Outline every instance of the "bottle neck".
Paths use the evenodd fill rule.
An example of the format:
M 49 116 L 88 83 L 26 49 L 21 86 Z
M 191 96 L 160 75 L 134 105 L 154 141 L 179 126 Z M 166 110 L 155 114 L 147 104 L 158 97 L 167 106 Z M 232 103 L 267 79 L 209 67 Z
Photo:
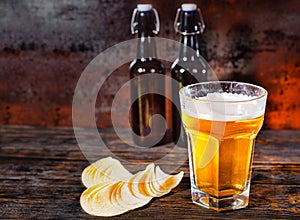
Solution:
M 200 34 L 196 33 L 200 28 L 198 20 L 198 16 L 197 11 L 190 11 L 186 12 L 183 12 L 183 14 L 181 18 L 181 33 L 185 33 L 181 35 L 181 40 L 180 38 L 181 45 L 179 54 L 179 58 L 182 59 L 192 60 L 195 59 L 201 55 L 200 38 Z
M 155 39 L 154 38 L 155 35 L 153 31 L 155 30 L 155 25 L 153 13 L 150 11 L 148 12 L 140 12 L 138 16 L 138 40 L 137 53 L 137 57 L 138 59 L 147 58 L 156 58 L 157 56 Z
M 200 35 L 198 34 L 194 34 L 196 35 L 181 35 L 181 37 L 180 42 L 181 42 L 179 54 L 179 59 L 183 59 L 192 60 L 197 58 L 201 56 L 200 41 Z
M 138 59 L 155 58 L 157 57 L 156 44 L 154 38 L 149 36 L 142 36 L 138 38 L 137 53 L 137 57 Z

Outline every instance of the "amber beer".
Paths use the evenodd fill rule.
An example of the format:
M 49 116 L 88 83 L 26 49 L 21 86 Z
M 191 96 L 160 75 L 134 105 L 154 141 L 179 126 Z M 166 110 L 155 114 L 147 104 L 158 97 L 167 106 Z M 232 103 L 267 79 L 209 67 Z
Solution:
M 245 189 L 250 168 L 250 163 L 252 159 L 254 140 L 262 125 L 264 117 L 262 116 L 257 118 L 233 121 L 214 121 L 196 118 L 183 113 L 183 123 L 191 141 L 193 156 L 193 160 L 195 165 L 193 171 L 195 176 L 196 186 L 203 191 L 215 197 L 220 197 L 231 196 L 243 192 Z M 217 128 L 212 135 L 211 133 L 211 129 L 213 122 Z
M 251 168 L 254 146 L 254 141 L 263 124 L 266 99 L 267 92 L 260 87 L 244 83 L 224 82 L 210 82 L 196 84 L 183 88 L 180 92 L 183 125 L 188 137 L 190 154 L 189 157 L 191 165 L 190 168 L 193 202 L 208 208 L 222 210 L 242 208 L 247 206 L 250 186 Z M 257 92 L 253 92 L 256 88 Z

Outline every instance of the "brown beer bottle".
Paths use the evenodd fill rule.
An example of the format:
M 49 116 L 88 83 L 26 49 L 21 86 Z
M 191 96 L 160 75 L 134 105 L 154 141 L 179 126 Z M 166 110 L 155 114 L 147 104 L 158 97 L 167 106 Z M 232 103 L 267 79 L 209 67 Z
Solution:
M 180 47 L 179 56 L 172 65 L 171 70 L 171 74 L 173 79 L 175 79 L 178 83 L 172 85 L 172 119 L 173 137 L 173 141 L 180 146 L 187 146 L 187 138 L 182 126 L 180 109 L 179 90 L 182 87 L 191 84 L 199 82 L 207 81 L 207 69 L 206 62 L 203 62 L 203 59 L 201 55 L 201 35 L 205 28 L 201 13 L 196 4 L 182 4 L 181 8 L 178 9 L 175 20 L 174 25 L 175 31 L 181 34 L 180 40 L 181 44 Z
M 131 30 L 133 34 L 138 34 L 137 45 L 137 58 L 130 64 L 131 92 L 131 99 L 133 103 L 130 111 L 131 117 L 130 124 L 135 135 L 133 137 L 135 144 L 145 147 L 149 147 L 166 143 L 166 118 L 165 89 L 165 78 L 164 80 L 165 69 L 164 65 L 157 58 L 156 46 L 154 37 L 159 31 L 159 20 L 157 12 L 152 6 L 151 4 L 138 4 L 137 8 L 134 10 L 131 25 Z M 163 77 L 157 78 L 157 77 L 159 73 Z M 158 115 L 163 117 L 155 117 Z

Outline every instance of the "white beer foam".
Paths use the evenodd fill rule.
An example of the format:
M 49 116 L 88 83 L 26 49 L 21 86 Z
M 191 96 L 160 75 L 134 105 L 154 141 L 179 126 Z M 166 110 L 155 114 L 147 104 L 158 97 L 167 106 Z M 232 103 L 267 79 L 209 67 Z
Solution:
M 194 99 L 181 97 L 181 107 L 183 112 L 193 117 L 198 118 L 209 120 L 224 121 L 229 121 L 242 120 L 260 117 L 264 114 L 266 101 L 266 97 L 260 98 L 259 100 L 257 96 L 250 96 L 241 94 L 225 93 L 210 93 L 204 97 L 198 97 Z
M 226 93 L 221 93 L 215 92 L 213 93 L 208 93 L 207 96 L 203 97 L 197 97 L 194 99 L 200 100 L 217 101 L 248 101 L 253 99 L 257 97 L 255 97 L 242 94 Z

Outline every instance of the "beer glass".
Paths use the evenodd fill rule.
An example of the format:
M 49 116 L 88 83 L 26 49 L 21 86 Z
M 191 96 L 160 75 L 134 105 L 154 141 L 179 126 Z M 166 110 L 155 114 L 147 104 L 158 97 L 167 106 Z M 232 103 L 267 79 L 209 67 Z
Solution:
M 254 142 L 257 135 L 263 124 L 267 95 L 267 91 L 263 88 L 252 84 L 237 82 L 215 81 L 194 84 L 184 87 L 179 91 L 183 125 L 188 138 L 188 147 L 190 171 L 192 202 L 201 206 L 219 211 L 244 208 L 248 205 L 250 186 L 251 170 L 254 148 Z

